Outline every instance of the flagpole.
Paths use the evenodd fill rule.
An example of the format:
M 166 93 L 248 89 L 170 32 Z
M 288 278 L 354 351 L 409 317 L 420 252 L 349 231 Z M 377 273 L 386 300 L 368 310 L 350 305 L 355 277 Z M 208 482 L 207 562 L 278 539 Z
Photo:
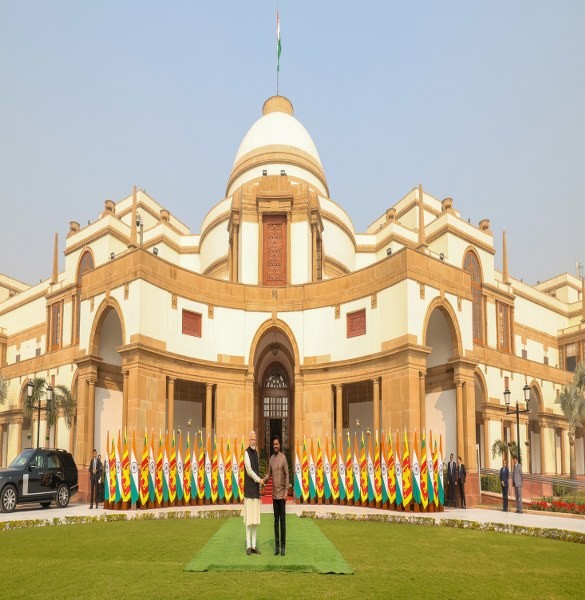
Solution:
M 277 58 L 276 81 L 276 95 L 279 96 L 279 65 L 281 44 L 280 43 L 280 33 L 279 16 L 278 5 L 277 3 L 276 20 L 276 50 Z

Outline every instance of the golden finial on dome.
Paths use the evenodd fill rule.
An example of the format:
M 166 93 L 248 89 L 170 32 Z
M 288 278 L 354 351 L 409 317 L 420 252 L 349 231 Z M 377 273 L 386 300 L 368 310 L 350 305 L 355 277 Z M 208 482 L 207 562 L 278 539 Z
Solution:
M 294 110 L 292 104 L 286 97 L 277 95 L 269 98 L 265 101 L 262 112 L 264 116 L 265 115 L 275 112 L 279 112 L 287 114 L 292 116 L 294 114 Z

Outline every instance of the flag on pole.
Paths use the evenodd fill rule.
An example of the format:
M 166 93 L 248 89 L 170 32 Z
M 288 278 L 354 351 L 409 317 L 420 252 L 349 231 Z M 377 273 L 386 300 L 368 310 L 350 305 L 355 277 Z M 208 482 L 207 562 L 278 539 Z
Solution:
M 435 436 L 434 442 L 433 463 L 433 471 L 434 469 L 433 478 L 434 498 L 435 506 L 438 506 L 439 502 L 439 459 L 438 446 L 437 441 Z
M 309 494 L 311 500 L 315 499 L 317 493 L 316 474 L 316 466 L 314 460 L 313 438 L 311 436 L 311 445 L 309 459 Z
M 373 503 L 375 500 L 375 473 L 373 457 L 372 453 L 371 440 L 371 434 L 368 434 L 368 441 L 367 464 L 367 501 Z
M 223 436 L 220 439 L 220 445 L 218 451 L 218 457 L 217 461 L 218 465 L 218 496 L 219 500 L 225 500 L 225 466 L 223 456 Z
M 177 456 L 176 461 L 176 498 L 178 502 L 182 504 L 184 493 L 184 465 L 182 455 L 182 432 L 180 432 L 178 445 L 176 451 Z
M 324 497 L 327 501 L 329 503 L 331 499 L 331 491 L 332 487 L 331 472 L 331 466 L 329 458 L 330 453 L 328 436 L 326 436 L 326 442 L 324 450 L 323 459 L 323 469 L 324 491 Z
M 318 443 L 316 465 L 316 486 L 317 496 L 319 499 L 323 499 L 324 489 L 324 469 L 323 456 L 320 441 L 320 436 L 318 436 Z
M 380 460 L 381 480 L 382 504 L 387 503 L 389 499 L 388 470 L 384 440 L 384 435 L 382 431 L 381 435 L 380 446 Z
M 169 472 L 169 500 L 171 504 L 175 504 L 177 493 L 177 459 L 176 446 L 175 433 L 173 429 L 170 441 L 171 445 L 170 449 Z
M 206 500 L 211 500 L 212 478 L 211 448 L 211 438 L 209 433 L 207 436 L 207 445 L 205 455 L 205 495 Z
M 353 476 L 353 486 L 354 494 L 353 493 L 354 504 L 360 502 L 361 494 L 361 472 L 359 459 L 359 455 L 357 443 L 357 432 L 354 432 L 353 464 L 352 468 Z
M 425 434 L 425 430 L 423 428 L 422 432 L 421 451 L 420 474 L 420 480 L 421 502 L 425 510 L 429 502 L 428 487 L 428 469 Z
M 104 456 L 104 464 L 103 468 L 104 474 L 103 482 L 104 486 L 104 502 L 109 502 L 110 486 L 110 465 L 108 452 L 110 447 L 109 440 L 109 431 L 108 429 L 107 434 L 106 450 Z
M 295 444 L 295 465 L 294 488 L 294 497 L 300 500 L 302 497 L 302 472 L 298 449 L 298 438 Z
M 112 503 L 117 501 L 117 462 L 116 451 L 115 447 L 114 436 L 112 435 L 111 447 L 109 461 L 110 470 L 109 491 L 109 501 Z
M 434 471 L 432 453 L 432 430 L 429 430 L 428 446 L 427 459 L 427 486 L 428 492 L 429 504 L 435 504 L 434 483 Z
M 337 500 L 339 497 L 339 471 L 338 454 L 335 441 L 335 435 L 333 435 L 331 441 L 331 493 L 333 500 Z
M 156 497 L 155 493 L 156 477 L 156 466 L 154 444 L 154 433 L 151 429 L 151 438 L 149 450 L 148 480 L 148 500 L 154 502 Z
M 443 507 L 444 503 L 444 479 L 443 481 L 444 471 L 443 453 L 442 444 L 442 435 L 441 433 L 440 438 L 439 457 L 439 473 L 438 490 L 439 502 Z
M 396 433 L 396 446 L 394 454 L 395 460 L 395 469 L 396 491 L 396 505 L 398 506 L 403 503 L 403 487 L 402 467 L 400 454 L 399 435 L 398 430 Z
M 143 449 L 140 470 L 140 489 L 139 493 L 141 505 L 145 506 L 148 502 L 149 496 L 149 460 L 148 443 L 147 430 L 145 430 Z
M 238 471 L 238 475 L 239 497 L 241 501 L 243 501 L 244 495 L 244 475 L 245 467 L 244 456 L 245 448 L 244 439 L 244 435 L 242 435 L 241 451 L 239 456 Z
M 406 428 L 404 431 L 404 443 L 403 464 L 402 468 L 403 482 L 403 504 L 405 507 L 410 505 L 412 498 L 412 477 L 411 470 L 409 449 Z
M 165 442 L 163 450 L 163 499 L 166 503 L 169 499 L 170 481 L 170 477 L 169 446 L 169 431 L 166 432 Z
M 122 460 L 121 462 L 122 450 L 121 433 L 119 429 L 118 437 L 118 441 L 115 450 L 115 459 L 116 467 L 115 471 L 116 475 L 116 482 L 115 501 L 119 503 L 122 499 Z
M 388 479 L 388 495 L 390 503 L 396 503 L 396 485 L 395 466 L 395 462 L 392 444 L 391 434 L 389 431 L 388 438 L 388 452 L 387 457 Z
M 364 432 L 362 432 L 360 455 L 360 493 L 362 504 L 366 503 L 368 500 L 368 469 L 366 456 L 365 445 Z
M 353 464 L 351 448 L 351 441 L 349 431 L 347 433 L 347 447 L 345 465 L 346 497 L 347 501 L 350 502 L 354 499 L 354 485 Z
M 377 503 L 382 501 L 382 476 L 381 467 L 380 450 L 380 446 L 378 436 L 378 431 L 376 431 L 375 447 L 374 464 L 374 491 L 375 499 Z
M 130 473 L 130 462 L 127 437 L 126 429 L 124 432 L 124 441 L 122 455 L 122 500 L 125 502 L 129 502 L 131 498 Z
M 346 479 L 346 468 L 343 453 L 343 437 L 340 432 L 338 439 L 339 444 L 337 450 L 338 463 L 339 479 L 339 497 L 340 501 L 346 500 L 347 496 Z
M 232 489 L 233 497 L 235 502 L 239 501 L 240 497 L 239 490 L 239 485 L 238 481 L 239 479 L 238 456 L 237 449 L 237 439 L 234 435 L 233 455 L 232 460 Z
M 303 447 L 303 451 L 301 468 L 302 472 L 302 494 L 304 502 L 308 501 L 310 494 L 309 471 L 309 465 L 307 451 L 307 446 L 306 439 L 304 436 Z
M 155 474 L 155 489 L 156 501 L 160 504 L 163 499 L 163 481 L 164 477 L 163 470 L 163 453 L 162 434 L 159 429 L 159 447 L 157 455 L 156 469 Z
M 276 30 L 277 60 L 277 71 L 279 71 L 280 67 L 281 44 L 280 25 L 278 7 L 277 8 Z
M 130 459 L 131 487 L 131 503 L 136 505 L 138 503 L 139 495 L 139 469 L 136 454 L 136 447 L 135 430 L 133 430 L 133 435 Z
M 224 488 L 226 504 L 231 502 L 233 487 L 232 483 L 233 471 L 232 459 L 230 443 L 229 437 L 228 435 L 227 442 L 225 464 L 225 477 Z
M 187 504 L 190 502 L 192 486 L 192 482 L 193 474 L 191 466 L 190 432 L 188 431 L 185 453 L 185 459 L 183 467 L 184 471 L 183 486 L 183 498 Z
M 420 466 L 418 457 L 417 453 L 418 443 L 418 435 L 415 429 L 414 444 L 412 454 L 412 492 L 414 503 L 421 504 L 421 493 L 420 470 Z
M 211 463 L 211 498 L 214 504 L 217 500 L 219 491 L 218 486 L 219 482 L 218 465 L 217 442 L 216 436 L 214 433 L 213 440 L 213 453 Z
M 203 499 L 206 495 L 206 456 L 205 449 L 202 436 L 202 432 L 203 431 L 199 430 L 200 439 L 199 440 L 199 451 L 197 461 L 197 491 L 198 499 Z

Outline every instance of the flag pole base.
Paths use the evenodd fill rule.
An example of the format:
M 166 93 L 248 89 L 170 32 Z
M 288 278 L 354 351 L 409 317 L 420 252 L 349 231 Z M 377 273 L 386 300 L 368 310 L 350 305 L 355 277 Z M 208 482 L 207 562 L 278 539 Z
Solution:
M 414 511 L 415 513 L 419 513 L 420 511 L 420 505 L 417 503 L 415 503 L 414 506 Z

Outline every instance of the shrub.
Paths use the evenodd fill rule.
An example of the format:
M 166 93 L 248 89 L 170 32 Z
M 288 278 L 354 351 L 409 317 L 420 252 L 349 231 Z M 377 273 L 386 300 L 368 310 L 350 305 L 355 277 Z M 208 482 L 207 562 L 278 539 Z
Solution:
M 485 491 L 497 493 L 501 493 L 501 485 L 499 479 L 496 475 L 488 474 L 490 475 L 481 475 L 481 487 L 482 491 Z

